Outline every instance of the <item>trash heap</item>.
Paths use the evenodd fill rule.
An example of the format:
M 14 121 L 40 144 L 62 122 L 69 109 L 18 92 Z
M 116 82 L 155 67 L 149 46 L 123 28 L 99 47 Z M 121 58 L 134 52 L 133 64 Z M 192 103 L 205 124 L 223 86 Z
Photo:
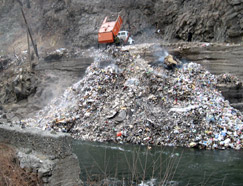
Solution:
M 228 73 L 224 74 L 218 75 L 217 80 L 218 84 L 230 85 L 241 86 L 242 86 L 242 82 L 235 76 L 232 75 Z
M 36 119 L 29 119 L 22 121 L 22 125 L 30 125 L 40 127 L 46 130 L 69 132 L 76 138 L 84 140 L 104 142 L 127 143 L 146 145 L 180 146 L 187 147 L 194 147 L 210 149 L 224 149 L 229 148 L 238 149 L 242 149 L 243 136 L 242 132 L 243 128 L 242 113 L 230 106 L 229 102 L 216 89 L 217 81 L 217 77 L 211 74 L 198 64 L 192 62 L 184 64 L 179 68 L 167 69 L 162 65 L 151 66 L 149 61 L 142 58 L 136 48 L 123 47 L 122 50 L 115 48 L 110 48 L 104 51 L 100 50 L 94 50 L 95 62 L 87 69 L 85 77 L 66 91 L 62 97 L 55 100 L 38 114 Z

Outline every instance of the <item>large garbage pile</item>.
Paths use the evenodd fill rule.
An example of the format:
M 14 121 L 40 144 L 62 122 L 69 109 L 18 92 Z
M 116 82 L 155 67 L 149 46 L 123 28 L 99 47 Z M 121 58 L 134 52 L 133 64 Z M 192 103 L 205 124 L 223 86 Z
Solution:
M 87 69 L 85 77 L 80 81 L 66 91 L 62 97 L 57 99 L 51 104 L 40 112 L 36 119 L 30 119 L 22 121 L 22 125 L 32 125 L 40 127 L 46 130 L 57 130 L 65 132 L 70 132 L 76 138 L 86 140 L 103 142 L 108 141 L 119 143 L 129 143 L 145 145 L 156 145 L 175 146 L 194 147 L 212 149 L 223 149 L 228 148 L 241 149 L 243 140 L 242 130 L 243 130 L 242 114 L 237 110 L 230 106 L 229 102 L 216 90 L 217 77 L 211 74 L 198 64 L 192 62 L 184 64 L 179 68 L 168 69 L 159 64 L 153 65 L 141 57 L 136 51 L 136 47 L 124 48 L 121 49 L 111 48 L 105 51 L 93 51 L 96 58 L 95 62 Z

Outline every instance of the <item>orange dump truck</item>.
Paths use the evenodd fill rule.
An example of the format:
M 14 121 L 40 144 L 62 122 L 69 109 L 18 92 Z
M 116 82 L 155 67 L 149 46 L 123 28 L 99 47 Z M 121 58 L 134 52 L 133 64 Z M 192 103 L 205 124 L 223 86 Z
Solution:
M 107 22 L 108 17 L 105 18 L 99 30 L 98 35 L 98 42 L 101 43 L 114 43 L 115 39 L 115 38 L 120 30 L 122 23 L 123 22 L 121 17 L 119 15 L 117 19 L 118 20 L 111 22 Z

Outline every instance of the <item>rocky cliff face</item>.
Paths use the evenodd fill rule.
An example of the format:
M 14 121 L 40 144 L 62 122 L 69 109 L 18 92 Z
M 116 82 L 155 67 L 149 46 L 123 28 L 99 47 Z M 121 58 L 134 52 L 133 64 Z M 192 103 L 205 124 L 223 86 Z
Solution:
M 156 17 L 158 21 L 158 25 L 161 29 L 164 35 L 166 35 L 168 39 L 178 38 L 184 40 L 190 40 L 190 39 L 198 41 L 213 41 L 240 42 L 242 38 L 242 17 L 243 1 L 237 0 L 232 1 L 224 0 L 207 0 L 203 1 L 197 0 L 193 1 L 187 0 L 167 1 L 158 1 L 156 8 Z
M 0 26 L 0 43 L 1 49 L 6 48 L 23 48 L 25 45 L 25 29 L 21 15 L 19 1 L 23 5 L 28 21 L 32 28 L 35 38 L 37 38 L 39 46 L 75 45 L 84 47 L 97 45 L 97 32 L 102 21 L 107 15 L 114 19 L 120 13 L 124 20 L 123 29 L 130 31 L 135 38 L 137 42 L 142 42 L 154 40 L 159 38 L 169 40 L 180 40 L 234 42 L 241 42 L 243 34 L 243 20 L 242 16 L 243 8 L 243 0 L 193 0 L 130 0 L 94 0 L 90 1 L 82 0 L 49 0 L 45 1 L 39 0 L 20 0 L 16 1 L 12 0 L 8 1 L 0 0 L 0 19 L 2 24 Z

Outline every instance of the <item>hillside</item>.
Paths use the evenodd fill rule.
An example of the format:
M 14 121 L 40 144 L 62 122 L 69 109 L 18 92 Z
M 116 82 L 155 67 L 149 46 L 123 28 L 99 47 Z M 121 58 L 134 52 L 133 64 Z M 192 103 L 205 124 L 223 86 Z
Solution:
M 242 12 L 243 10 L 243 1 L 237 0 L 193 0 L 129 0 L 93 0 L 89 1 L 83 0 L 46 0 L 45 2 L 41 0 L 9 0 L 11 1 L 0 0 L 0 44 L 2 53 L 7 49 L 11 52 L 26 49 L 26 29 L 24 25 L 20 9 L 20 3 L 23 4 L 27 19 L 32 29 L 40 50 L 44 47 L 50 48 L 61 46 L 73 46 L 88 47 L 97 45 L 97 32 L 100 25 L 105 16 L 115 19 L 119 13 L 124 20 L 123 29 L 131 32 L 137 43 L 141 43 L 149 41 L 158 41 L 158 39 L 172 41 L 188 41 L 186 40 L 209 42 L 242 42 L 243 26 Z

